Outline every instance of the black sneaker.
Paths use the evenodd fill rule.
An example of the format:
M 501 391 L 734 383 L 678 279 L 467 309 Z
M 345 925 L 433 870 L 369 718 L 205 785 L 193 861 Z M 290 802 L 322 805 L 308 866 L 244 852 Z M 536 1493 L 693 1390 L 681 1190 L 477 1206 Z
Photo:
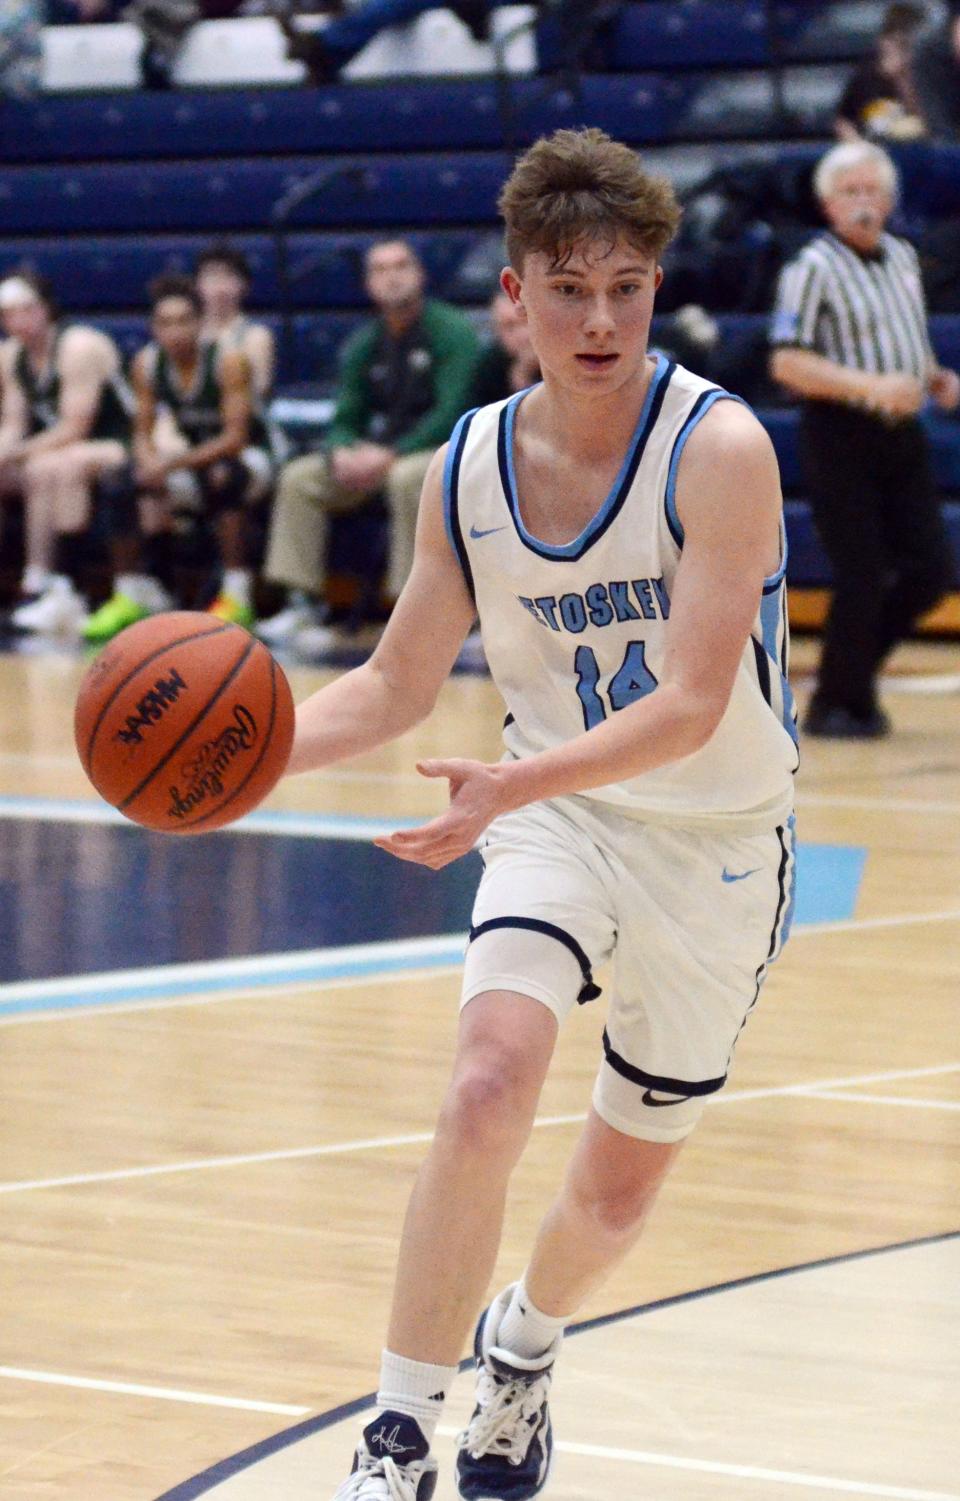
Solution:
M 429 1445 L 415 1419 L 387 1410 L 379 1414 L 365 1429 L 355 1455 L 351 1475 L 335 1493 L 333 1501 L 431 1501 L 437 1484 L 438 1466 L 429 1453 Z
M 803 733 L 815 738 L 864 740 L 882 738 L 890 733 L 890 722 L 886 714 L 876 706 L 863 716 L 841 706 L 825 706 L 812 701 L 802 724 Z
M 552 1433 L 548 1404 L 553 1365 L 563 1337 L 559 1335 L 545 1354 L 533 1360 L 521 1358 L 495 1344 L 497 1333 L 513 1293 L 512 1285 L 501 1294 L 479 1319 L 475 1340 L 477 1367 L 477 1403 L 467 1428 L 458 1436 L 457 1481 L 460 1496 L 469 1501 L 495 1497 L 500 1501 L 526 1501 L 541 1492 L 548 1478 L 552 1455 Z

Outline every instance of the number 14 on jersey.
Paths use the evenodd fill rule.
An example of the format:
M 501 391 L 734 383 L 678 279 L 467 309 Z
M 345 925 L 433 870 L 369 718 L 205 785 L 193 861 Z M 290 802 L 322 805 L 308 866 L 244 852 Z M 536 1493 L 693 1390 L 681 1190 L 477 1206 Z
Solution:
M 630 641 L 628 645 L 622 664 L 611 679 L 607 690 L 611 709 L 616 712 L 650 693 L 657 685 L 657 680 L 645 663 L 645 645 L 643 641 Z M 577 676 L 576 690 L 583 712 L 585 728 L 589 730 L 606 719 L 606 707 L 598 687 L 601 674 L 594 650 L 586 645 L 580 645 L 575 652 L 574 665 Z

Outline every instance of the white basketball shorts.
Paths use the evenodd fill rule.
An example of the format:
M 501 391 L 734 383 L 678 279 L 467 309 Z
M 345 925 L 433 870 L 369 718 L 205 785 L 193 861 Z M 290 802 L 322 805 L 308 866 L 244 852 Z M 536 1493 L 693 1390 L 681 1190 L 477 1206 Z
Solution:
M 462 1005 L 485 991 L 515 991 L 543 1002 L 562 1023 L 573 1007 L 599 997 L 593 971 L 613 958 L 613 983 L 603 1040 L 604 1054 L 592 1096 L 596 1111 L 611 1127 L 630 1136 L 662 1142 L 679 1141 L 694 1128 L 706 1099 L 725 1085 L 738 1035 L 756 1002 L 766 971 L 785 943 L 792 918 L 795 862 L 793 820 L 763 833 L 742 834 L 645 823 L 584 798 L 568 797 L 531 805 L 495 820 L 480 842 L 484 871 L 476 897 L 465 967 Z

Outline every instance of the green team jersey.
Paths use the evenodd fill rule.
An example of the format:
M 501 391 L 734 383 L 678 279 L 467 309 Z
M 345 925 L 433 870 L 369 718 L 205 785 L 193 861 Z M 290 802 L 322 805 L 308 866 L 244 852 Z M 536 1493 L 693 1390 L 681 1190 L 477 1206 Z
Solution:
M 222 403 L 223 389 L 220 371 L 221 351 L 215 343 L 202 343 L 200 349 L 194 381 L 188 390 L 183 386 L 173 363 L 165 351 L 152 344 L 152 360 L 147 362 L 147 375 L 157 403 L 169 411 L 178 429 L 191 446 L 195 447 L 214 439 L 223 431 Z M 256 405 L 252 405 L 246 445 L 268 449 L 270 445 L 266 424 Z
M 60 418 L 61 378 L 58 363 L 61 340 L 68 329 L 58 328 L 55 333 L 50 359 L 44 371 L 38 374 L 31 363 L 23 344 L 18 348 L 13 365 L 13 378 L 23 393 L 28 409 L 28 437 L 52 428 Z M 87 441 L 113 440 L 127 445 L 131 438 L 133 398 L 129 387 L 119 370 L 114 375 L 104 380 L 101 386 L 98 404 Z

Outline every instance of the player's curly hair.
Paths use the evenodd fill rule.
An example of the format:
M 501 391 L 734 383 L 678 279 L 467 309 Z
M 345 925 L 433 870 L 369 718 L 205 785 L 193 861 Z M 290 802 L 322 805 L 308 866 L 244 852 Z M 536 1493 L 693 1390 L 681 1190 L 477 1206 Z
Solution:
M 198 316 L 202 316 L 203 304 L 195 283 L 192 277 L 177 273 L 166 273 L 158 276 L 149 283 L 147 290 L 149 307 L 153 312 L 161 302 L 167 299 L 181 299 L 189 302 Z
M 681 211 L 669 181 L 645 173 L 634 151 L 595 127 L 577 130 L 563 129 L 539 140 L 521 156 L 500 195 L 498 206 L 505 221 L 508 260 L 515 270 L 522 270 L 525 257 L 530 253 L 545 252 L 556 265 L 562 265 L 578 243 L 588 239 L 611 247 L 621 234 L 632 245 L 658 260 L 678 229 Z

